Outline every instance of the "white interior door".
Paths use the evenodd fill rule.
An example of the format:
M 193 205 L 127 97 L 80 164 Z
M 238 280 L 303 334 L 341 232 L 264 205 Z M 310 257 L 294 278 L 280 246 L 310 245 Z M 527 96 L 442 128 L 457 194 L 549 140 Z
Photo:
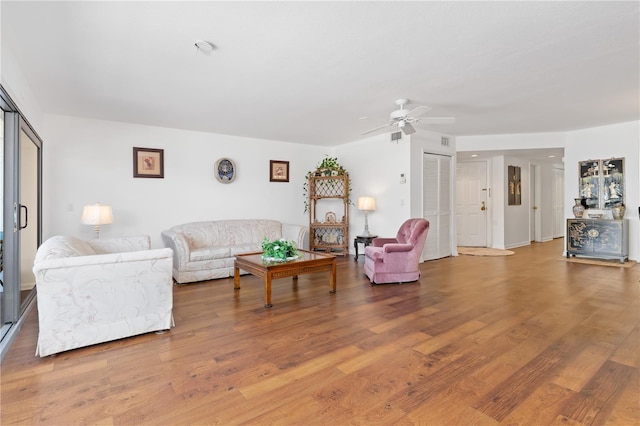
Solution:
M 487 172 L 487 162 L 477 162 L 461 162 L 457 164 L 456 175 L 456 213 L 457 245 L 469 247 L 487 247 L 487 223 L 488 201 Z
M 541 198 L 539 180 L 540 180 L 539 171 L 539 165 L 530 164 L 530 204 L 531 208 L 530 221 L 530 241 L 542 241 L 541 216 Z
M 552 188 L 553 194 L 552 193 L 553 204 L 552 208 L 553 220 L 553 238 L 559 238 L 564 236 L 565 229 L 564 206 L 564 170 L 555 168 L 553 170 L 553 184 Z
M 451 237 L 451 223 L 452 157 L 430 154 L 424 154 L 423 163 L 423 217 L 429 221 L 430 225 L 421 260 L 431 260 L 450 256 L 452 252 Z

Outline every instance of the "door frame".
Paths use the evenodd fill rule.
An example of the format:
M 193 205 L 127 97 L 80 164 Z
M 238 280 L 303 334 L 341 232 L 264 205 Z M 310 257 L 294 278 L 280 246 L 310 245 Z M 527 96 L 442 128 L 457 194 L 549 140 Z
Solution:
M 541 208 L 542 183 L 541 174 L 541 166 L 538 164 L 530 163 L 530 223 L 530 230 L 529 241 L 542 242 L 542 222 L 541 217 L 542 213 Z

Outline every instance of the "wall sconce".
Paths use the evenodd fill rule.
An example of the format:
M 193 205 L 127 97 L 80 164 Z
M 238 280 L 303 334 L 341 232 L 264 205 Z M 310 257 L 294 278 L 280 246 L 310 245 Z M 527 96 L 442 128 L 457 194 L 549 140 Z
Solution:
M 81 219 L 81 223 L 88 225 L 94 225 L 95 235 L 96 233 L 96 238 L 99 238 L 100 226 L 106 224 L 111 224 L 113 220 L 112 210 L 111 206 L 104 205 L 100 205 L 100 203 L 96 203 L 96 204 L 84 206 Z
M 368 196 L 358 197 L 358 201 L 357 208 L 360 210 L 364 211 L 365 217 L 365 226 L 364 231 L 361 236 L 369 237 L 373 235 L 369 232 L 368 223 L 368 211 L 375 211 L 375 198 Z

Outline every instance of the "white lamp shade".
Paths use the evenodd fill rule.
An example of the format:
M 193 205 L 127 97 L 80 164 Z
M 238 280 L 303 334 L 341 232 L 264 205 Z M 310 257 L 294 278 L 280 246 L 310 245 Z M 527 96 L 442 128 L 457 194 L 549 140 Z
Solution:
M 112 210 L 111 206 L 97 204 L 84 206 L 81 219 L 82 223 L 88 225 L 94 225 L 111 224 L 113 220 Z
M 375 199 L 372 197 L 367 196 L 363 196 L 358 198 L 358 202 L 357 207 L 359 210 L 370 211 L 374 211 L 375 209 Z

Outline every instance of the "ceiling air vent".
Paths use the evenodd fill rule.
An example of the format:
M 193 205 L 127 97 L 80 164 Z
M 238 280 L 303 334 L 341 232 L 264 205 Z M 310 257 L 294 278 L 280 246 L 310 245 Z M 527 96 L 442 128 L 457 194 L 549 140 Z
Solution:
M 441 137 L 441 145 L 444 146 L 449 146 L 449 138 L 447 137 Z
M 400 131 L 396 132 L 391 133 L 391 141 L 396 141 L 402 139 L 402 132 Z

